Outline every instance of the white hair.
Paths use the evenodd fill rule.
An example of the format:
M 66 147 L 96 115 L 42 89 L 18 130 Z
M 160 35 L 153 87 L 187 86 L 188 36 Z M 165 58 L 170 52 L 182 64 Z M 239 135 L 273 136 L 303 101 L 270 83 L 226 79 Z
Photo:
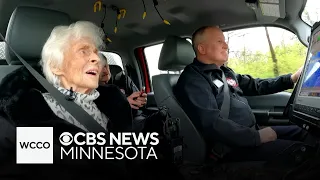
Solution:
M 44 75 L 49 82 L 54 85 L 60 85 L 60 81 L 58 77 L 52 72 L 51 67 L 60 67 L 64 59 L 64 51 L 68 49 L 68 46 L 71 40 L 76 40 L 84 38 L 90 38 L 98 49 L 104 48 L 104 44 L 103 40 L 104 36 L 103 30 L 94 24 L 90 22 L 86 21 L 79 21 L 67 26 L 58 26 L 53 29 L 49 37 L 43 47 L 41 56 L 42 56 L 40 63 L 42 66 Z

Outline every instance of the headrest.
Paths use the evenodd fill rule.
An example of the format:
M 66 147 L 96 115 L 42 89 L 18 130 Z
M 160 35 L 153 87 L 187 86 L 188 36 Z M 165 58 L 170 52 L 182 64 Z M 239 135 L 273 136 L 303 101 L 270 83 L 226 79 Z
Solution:
M 123 71 L 121 67 L 117 65 L 109 65 L 109 68 L 112 76 L 115 76 L 119 73 Z
M 58 25 L 69 25 L 71 22 L 69 15 L 62 12 L 34 7 L 17 7 L 12 14 L 7 28 L 6 36 L 6 40 L 17 53 L 29 63 L 36 63 L 40 60 L 42 48 L 49 36 L 54 27 Z M 6 59 L 9 64 L 21 64 L 17 57 L 12 53 L 8 47 L 5 48 L 6 54 Z
M 187 65 L 192 63 L 194 58 L 195 58 L 195 54 L 193 49 L 191 43 L 185 39 L 177 36 L 168 36 L 163 44 L 159 59 L 158 69 L 164 71 L 168 70 L 173 71 L 179 71 L 184 69 L 186 65 Z

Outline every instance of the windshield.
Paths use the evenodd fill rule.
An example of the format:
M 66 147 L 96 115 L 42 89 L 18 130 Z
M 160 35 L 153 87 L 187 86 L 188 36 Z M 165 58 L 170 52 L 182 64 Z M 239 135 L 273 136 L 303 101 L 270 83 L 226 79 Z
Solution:
M 319 9 L 320 11 L 320 5 L 319 0 L 307 0 L 307 2 L 303 12 L 301 16 L 302 20 L 304 21 L 311 26 L 315 23 L 315 22 L 320 21 L 320 14 Z

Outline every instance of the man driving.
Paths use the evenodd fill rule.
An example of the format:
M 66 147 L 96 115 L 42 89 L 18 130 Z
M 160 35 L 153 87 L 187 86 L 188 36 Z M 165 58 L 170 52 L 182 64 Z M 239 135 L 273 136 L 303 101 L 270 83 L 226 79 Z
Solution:
M 263 161 L 272 158 L 285 149 L 293 144 L 298 143 L 302 144 L 308 134 L 297 126 L 282 126 L 268 127 L 261 129 L 257 126 L 255 117 L 245 97 L 243 96 L 251 96 L 271 94 L 293 88 L 301 73 L 302 67 L 295 73 L 268 79 L 255 79 L 248 75 L 240 75 L 224 65 L 228 60 L 228 46 L 222 31 L 218 27 L 212 26 L 204 26 L 195 31 L 192 37 L 192 42 L 196 57 L 192 63 L 186 67 L 180 77 L 174 90 L 176 96 L 182 107 L 196 127 L 204 137 L 209 145 L 213 150 L 214 154 L 221 158 L 232 161 L 248 161 L 253 160 Z M 223 112 L 220 110 L 224 99 L 224 86 L 223 75 L 225 75 L 225 81 L 228 85 L 228 92 L 230 95 L 230 105 L 228 118 L 223 117 Z

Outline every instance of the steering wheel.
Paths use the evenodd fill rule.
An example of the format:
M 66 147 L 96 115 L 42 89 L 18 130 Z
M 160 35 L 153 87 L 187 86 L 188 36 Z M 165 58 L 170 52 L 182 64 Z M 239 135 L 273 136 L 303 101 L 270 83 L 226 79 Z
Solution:
M 300 82 L 301 78 L 300 79 L 301 75 L 300 75 L 297 82 L 291 95 L 285 108 L 283 114 L 284 117 L 289 117 L 289 114 L 292 110 L 292 106 L 295 96 L 297 92 L 298 86 Z

